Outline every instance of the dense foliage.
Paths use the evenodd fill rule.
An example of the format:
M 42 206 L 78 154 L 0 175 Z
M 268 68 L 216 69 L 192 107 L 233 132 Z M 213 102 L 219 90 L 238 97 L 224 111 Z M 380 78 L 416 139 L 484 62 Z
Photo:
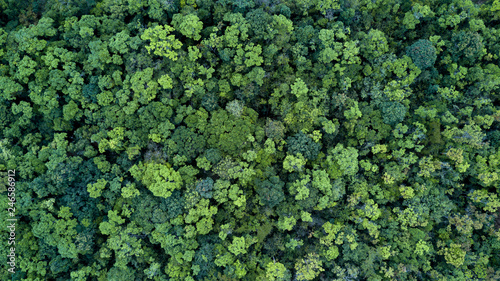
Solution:
M 282 280 L 500 280 L 500 0 L 407 0 L 73 0 L 0 0 L 0 171 L 15 170 L 16 245 L 9 245 L 8 212 L 2 212 L 2 264 L 7 264 L 10 247 L 15 246 L 15 274 L 2 270 L 0 280 Z M 6 187 L 0 198 L 4 210 L 9 207 Z

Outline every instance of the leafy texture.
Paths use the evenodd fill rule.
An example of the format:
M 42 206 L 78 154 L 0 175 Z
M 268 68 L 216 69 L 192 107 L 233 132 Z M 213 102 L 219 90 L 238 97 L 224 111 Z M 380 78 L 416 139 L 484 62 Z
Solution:
M 230 280 L 273 281 L 310 280 L 500 280 L 500 64 L 500 0 L 442 0 L 436 1 L 366 0 L 99 0 L 0 0 L 0 200 L 3 205 L 0 261 L 7 269 L 0 272 L 0 280 L 135 280 L 208 281 Z

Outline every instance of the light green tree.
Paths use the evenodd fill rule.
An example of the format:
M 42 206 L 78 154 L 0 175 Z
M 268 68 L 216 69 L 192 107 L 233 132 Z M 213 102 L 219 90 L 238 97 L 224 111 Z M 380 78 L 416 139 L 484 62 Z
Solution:
M 466 251 L 462 250 L 460 244 L 451 243 L 449 247 L 444 248 L 444 249 L 438 252 L 444 256 L 447 263 L 453 265 L 458 268 L 459 267 L 464 263 L 466 254 Z
M 151 28 L 146 29 L 142 35 L 141 34 L 141 39 L 146 40 L 150 40 L 150 44 L 146 46 L 146 48 L 150 54 L 152 51 L 155 55 L 162 56 L 169 58 L 175 62 L 178 58 L 178 54 L 173 50 L 182 48 L 182 43 L 172 35 L 168 35 L 176 29 L 168 25 L 158 25 Z
M 309 253 L 306 257 L 301 259 L 295 263 L 296 275 L 296 280 L 300 281 L 307 280 L 312 280 L 318 276 L 324 270 L 322 267 L 323 262 L 320 259 L 318 254 L 314 253 Z
M 200 40 L 201 36 L 200 33 L 203 27 L 203 23 L 199 20 L 198 16 L 194 14 L 190 14 L 184 15 L 179 13 L 174 15 L 172 21 L 172 25 L 176 28 L 174 29 L 178 31 L 185 36 L 192 39 L 196 40 Z
M 277 223 L 278 230 L 279 229 L 285 231 L 285 230 L 290 231 L 292 230 L 296 223 L 296 218 L 295 220 L 294 216 L 281 216 Z
M 266 266 L 266 276 L 267 280 L 272 281 L 284 281 L 285 279 L 285 275 L 287 272 L 286 266 L 279 262 L 273 261 L 274 262 L 269 262 Z
M 299 153 L 295 156 L 290 154 L 286 156 L 283 162 L 283 168 L 289 172 L 297 171 L 301 171 L 303 170 L 306 163 L 306 161 L 304 157 L 303 157 L 301 153 Z
M 247 252 L 245 244 L 245 238 L 243 237 L 235 237 L 234 236 L 233 241 L 229 246 L 228 248 L 230 252 L 237 256 L 241 254 L 245 254 Z
M 175 189 L 179 189 L 182 185 L 183 181 L 180 174 L 172 168 L 171 168 L 169 164 L 163 164 L 151 162 L 145 163 L 140 162 L 137 164 L 132 166 L 129 171 L 135 179 L 140 181 L 156 196 L 166 198 L 170 197 L 170 196 Z

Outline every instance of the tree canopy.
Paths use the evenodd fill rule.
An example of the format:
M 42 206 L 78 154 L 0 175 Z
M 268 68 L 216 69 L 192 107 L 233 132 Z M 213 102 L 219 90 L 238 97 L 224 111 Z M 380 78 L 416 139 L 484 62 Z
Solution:
M 152 280 L 193 281 L 246 280 L 250 281 L 335 280 L 500 280 L 500 0 L 424 0 L 420 1 L 372 0 L 91 0 L 0 0 L 0 160 L 2 216 L 2 263 L 13 269 L 0 272 L 0 280 Z M 15 216 L 15 232 L 10 226 Z

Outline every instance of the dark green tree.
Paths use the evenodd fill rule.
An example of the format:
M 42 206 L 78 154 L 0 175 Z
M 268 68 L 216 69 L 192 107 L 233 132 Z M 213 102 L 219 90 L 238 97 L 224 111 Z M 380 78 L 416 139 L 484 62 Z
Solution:
M 281 181 L 278 176 L 272 176 L 268 179 L 262 180 L 256 179 L 255 185 L 256 183 L 257 192 L 259 195 L 260 204 L 270 208 L 274 207 L 283 201 L 285 197 L 283 190 L 285 183 Z
M 214 182 L 212 178 L 204 178 L 206 179 L 199 180 L 196 184 L 196 190 L 202 197 L 207 198 L 212 198 L 213 194 L 213 191 L 212 191 L 214 184 Z
M 451 54 L 455 61 L 459 62 L 461 59 L 465 63 L 471 65 L 473 64 L 484 55 L 484 46 L 482 37 L 479 33 L 470 31 L 465 31 L 463 30 L 453 34 L 451 40 Z
M 292 154 L 296 155 L 300 153 L 308 160 L 315 160 L 319 153 L 321 148 L 321 144 L 314 142 L 314 140 L 303 132 L 299 132 L 293 136 L 291 136 L 286 139 L 288 151 Z
M 190 161 L 196 158 L 200 153 L 204 151 L 206 142 L 203 136 L 197 134 L 190 129 L 183 126 L 180 126 L 176 128 L 171 137 L 167 142 L 167 146 L 165 149 L 170 159 L 172 159 L 176 156 L 182 156 L 186 157 L 186 161 Z
M 433 66 L 435 62 L 437 57 L 436 53 L 436 49 L 433 45 L 431 41 L 424 39 L 420 39 L 406 49 L 406 53 L 412 60 L 415 65 L 422 70 Z
M 394 126 L 399 123 L 403 121 L 405 117 L 407 111 L 406 107 L 402 104 L 398 102 L 384 102 L 380 104 L 381 112 L 382 112 L 383 122 L 389 125 Z

